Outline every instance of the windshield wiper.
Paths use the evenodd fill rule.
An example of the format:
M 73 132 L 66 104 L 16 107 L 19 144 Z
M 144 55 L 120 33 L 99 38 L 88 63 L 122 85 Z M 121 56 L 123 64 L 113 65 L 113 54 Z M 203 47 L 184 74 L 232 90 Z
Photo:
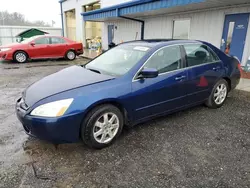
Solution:
M 93 72 L 95 72 L 99 74 L 100 74 L 102 73 L 98 70 L 93 69 L 91 68 L 87 68 L 87 70 L 89 70 Z

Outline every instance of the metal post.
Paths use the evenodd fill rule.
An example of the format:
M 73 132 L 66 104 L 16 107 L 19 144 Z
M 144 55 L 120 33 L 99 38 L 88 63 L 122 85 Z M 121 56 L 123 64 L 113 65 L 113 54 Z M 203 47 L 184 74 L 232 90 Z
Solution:
M 64 37 L 64 20 L 63 19 L 64 17 L 63 13 L 62 2 L 60 2 L 61 16 L 62 32 L 62 36 Z
M 145 21 L 141 22 L 141 40 L 144 40 L 144 34 L 145 22 L 143 22 Z

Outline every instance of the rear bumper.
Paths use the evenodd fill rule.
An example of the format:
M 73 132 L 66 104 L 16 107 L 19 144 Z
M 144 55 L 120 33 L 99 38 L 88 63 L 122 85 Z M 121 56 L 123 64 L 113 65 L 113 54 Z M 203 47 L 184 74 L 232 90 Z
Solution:
M 77 50 L 76 53 L 78 55 L 82 55 L 84 52 L 82 48 L 81 50 Z
M 239 83 L 241 78 L 241 74 L 240 71 L 238 71 L 234 73 L 231 77 L 231 90 L 234 90 L 237 86 Z
M 54 143 L 60 144 L 65 143 L 74 143 L 79 141 L 80 139 L 80 126 L 82 119 L 82 118 L 81 114 L 76 114 L 68 116 L 56 118 L 45 118 L 32 116 L 28 114 L 27 113 L 21 106 L 20 103 L 20 99 L 19 99 L 16 104 L 16 113 L 17 117 L 22 124 L 25 132 L 29 135 L 33 137 L 34 137 Z

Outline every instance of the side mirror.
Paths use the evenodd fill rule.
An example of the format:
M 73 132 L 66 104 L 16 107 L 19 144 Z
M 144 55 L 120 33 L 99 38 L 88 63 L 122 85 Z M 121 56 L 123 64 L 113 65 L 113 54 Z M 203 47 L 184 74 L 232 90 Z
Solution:
M 31 42 L 30 44 L 31 46 L 35 46 L 35 42 Z
M 158 76 L 159 74 L 158 70 L 154 68 L 142 68 L 144 69 L 140 72 L 139 77 L 140 78 L 154 78 Z

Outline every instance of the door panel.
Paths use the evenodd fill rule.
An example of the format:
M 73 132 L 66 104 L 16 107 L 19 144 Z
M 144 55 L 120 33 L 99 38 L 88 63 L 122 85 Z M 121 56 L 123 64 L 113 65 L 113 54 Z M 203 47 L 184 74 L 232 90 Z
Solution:
M 50 37 L 50 42 L 49 46 L 50 50 L 49 57 L 61 57 L 65 56 L 66 49 L 68 44 L 67 43 L 65 40 L 59 37 Z
M 134 96 L 131 102 L 135 105 L 134 113 L 134 117 L 138 120 L 159 114 L 179 108 L 185 106 L 186 92 L 186 87 L 187 71 L 183 69 L 184 54 L 182 53 L 179 45 L 174 46 L 164 47 L 154 53 L 146 63 L 144 66 L 146 68 L 150 68 L 157 69 L 160 75 L 156 78 L 142 79 L 132 82 L 132 91 L 134 92 Z
M 186 84 L 187 72 L 185 69 L 176 71 L 160 75 L 156 78 L 150 79 L 144 79 L 136 81 L 132 83 L 132 91 L 134 96 L 131 100 L 135 107 L 134 118 L 138 120 L 151 116 L 169 111 L 182 107 L 186 104 Z M 181 79 L 179 78 L 184 77 Z
M 187 85 L 187 92 L 188 104 L 192 104 L 201 102 L 206 100 L 209 96 L 213 88 L 216 83 L 224 74 L 224 69 L 223 64 L 214 52 L 207 46 L 201 43 L 199 44 L 184 44 L 183 47 L 185 51 L 186 55 L 186 63 L 188 78 Z
M 248 26 L 249 18 L 249 14 L 236 14 L 232 15 L 227 15 L 225 18 L 224 28 L 223 33 L 221 46 L 221 50 L 231 55 L 236 56 L 240 59 L 240 62 L 242 60 L 242 56 L 245 44 L 247 30 Z
M 43 58 L 48 57 L 48 56 L 50 53 L 49 43 L 49 39 L 46 37 L 43 37 L 39 38 L 34 41 L 35 45 L 29 45 L 28 53 L 30 57 L 30 58 L 34 59 L 38 58 L 36 59 Z
M 214 63 L 210 63 L 195 67 L 192 67 L 186 71 L 188 71 L 188 80 L 187 85 L 188 91 L 187 89 L 188 95 L 188 103 L 190 104 L 199 102 L 203 101 L 207 99 L 211 93 L 212 89 L 218 80 L 222 77 L 224 68 L 223 70 L 222 62 L 218 62 Z

